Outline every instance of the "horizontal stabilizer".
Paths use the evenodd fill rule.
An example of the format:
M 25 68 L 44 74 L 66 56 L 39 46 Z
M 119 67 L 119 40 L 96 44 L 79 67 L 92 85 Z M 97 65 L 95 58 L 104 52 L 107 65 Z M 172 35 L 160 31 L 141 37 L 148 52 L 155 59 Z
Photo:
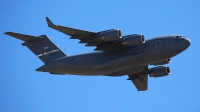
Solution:
M 41 40 L 44 38 L 40 38 L 33 36 L 22 34 L 11 32 L 5 32 L 4 34 L 8 35 L 21 40 L 29 43 L 34 42 L 36 42 Z
M 42 35 L 37 37 L 38 36 L 33 36 L 22 34 L 11 32 L 6 32 L 5 34 L 21 40 L 25 41 L 22 45 L 27 47 L 40 59 L 45 63 L 48 63 L 55 59 L 67 56 L 64 52 L 55 45 L 46 35 Z

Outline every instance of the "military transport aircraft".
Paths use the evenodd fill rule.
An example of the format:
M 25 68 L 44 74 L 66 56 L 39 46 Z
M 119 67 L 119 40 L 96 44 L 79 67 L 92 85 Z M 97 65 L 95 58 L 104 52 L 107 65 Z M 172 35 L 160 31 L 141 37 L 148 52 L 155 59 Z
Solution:
M 49 27 L 71 36 L 70 39 L 78 39 L 81 41 L 78 43 L 86 43 L 85 47 L 86 46 L 97 46 L 94 50 L 95 52 L 88 53 L 71 56 L 68 56 L 60 49 L 45 35 L 37 36 L 33 36 L 11 32 L 4 32 L 8 35 L 14 37 L 23 41 L 22 45 L 28 47 L 40 60 L 44 62 L 44 65 L 36 69 L 36 71 L 47 72 L 54 74 L 58 74 L 62 75 L 67 74 L 94 76 L 100 75 L 107 76 L 121 76 L 128 75 L 129 78 L 126 80 L 131 80 L 139 91 L 147 90 L 148 79 L 148 75 L 151 77 L 159 77 L 166 76 L 170 74 L 170 68 L 162 65 L 169 63 L 171 58 L 182 52 L 190 46 L 190 40 L 185 37 L 181 35 L 169 35 L 157 37 L 152 39 L 146 40 L 143 34 L 135 34 L 123 36 L 119 29 L 112 29 L 98 32 L 94 32 L 77 29 L 72 28 L 53 24 L 47 16 L 46 19 Z M 148 68 L 148 65 L 153 65 L 157 67 L 152 68 Z

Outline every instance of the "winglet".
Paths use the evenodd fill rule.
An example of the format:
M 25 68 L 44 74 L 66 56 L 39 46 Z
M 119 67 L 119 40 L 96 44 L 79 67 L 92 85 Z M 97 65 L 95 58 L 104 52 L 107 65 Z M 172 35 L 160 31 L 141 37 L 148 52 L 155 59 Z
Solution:
M 46 19 L 48 26 L 49 27 L 55 26 L 47 16 Z

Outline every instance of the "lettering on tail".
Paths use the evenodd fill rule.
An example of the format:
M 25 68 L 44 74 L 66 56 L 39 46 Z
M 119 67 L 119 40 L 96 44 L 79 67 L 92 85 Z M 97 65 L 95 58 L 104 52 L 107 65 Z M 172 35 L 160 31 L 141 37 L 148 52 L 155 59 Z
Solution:
M 56 54 L 57 51 L 58 53 L 59 49 L 56 49 L 52 50 L 48 47 L 44 47 L 44 53 L 39 54 L 36 56 L 40 57 L 46 55 L 52 55 Z

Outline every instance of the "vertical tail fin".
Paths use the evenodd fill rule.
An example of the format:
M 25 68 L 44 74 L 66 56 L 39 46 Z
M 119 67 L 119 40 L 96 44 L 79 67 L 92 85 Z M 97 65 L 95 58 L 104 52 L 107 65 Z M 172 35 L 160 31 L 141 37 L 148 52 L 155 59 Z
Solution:
M 4 33 L 8 35 L 24 41 L 26 41 L 21 45 L 26 46 L 39 58 L 39 59 L 45 63 L 47 63 L 51 62 L 51 61 L 56 59 L 59 58 L 66 56 L 68 56 L 56 46 L 46 35 L 42 35 L 38 37 L 22 34 L 11 32 L 5 32 L 7 33 Z

